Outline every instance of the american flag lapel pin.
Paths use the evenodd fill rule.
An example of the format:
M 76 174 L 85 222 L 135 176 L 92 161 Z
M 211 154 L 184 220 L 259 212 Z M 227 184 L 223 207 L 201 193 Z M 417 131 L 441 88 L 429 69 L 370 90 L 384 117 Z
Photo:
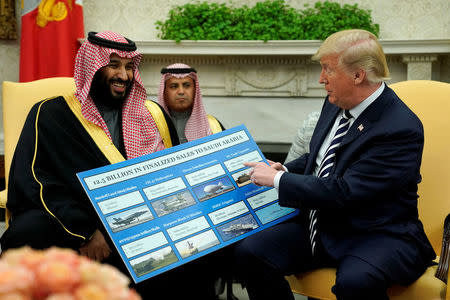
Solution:
M 358 130 L 362 132 L 362 131 L 364 128 L 363 124 L 360 124 L 357 128 Z

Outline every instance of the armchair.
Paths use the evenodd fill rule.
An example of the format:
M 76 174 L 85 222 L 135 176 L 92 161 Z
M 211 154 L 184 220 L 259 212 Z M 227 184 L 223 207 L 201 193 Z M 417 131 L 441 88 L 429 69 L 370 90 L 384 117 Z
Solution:
M 5 161 L 5 186 L 7 187 L 9 170 L 17 142 L 27 115 L 32 106 L 39 101 L 54 96 L 70 94 L 75 91 L 75 83 L 73 78 L 69 77 L 54 77 L 23 83 L 4 81 L 2 88 L 3 113 L 4 131 Z M 0 207 L 6 209 L 7 195 L 7 188 L 0 193 Z M 6 210 L 6 224 L 8 224 L 9 216 Z
M 426 80 L 410 80 L 389 85 L 397 94 L 418 116 L 424 125 L 425 141 L 422 163 L 421 167 L 422 181 L 419 185 L 419 199 L 418 204 L 419 216 L 423 223 L 425 231 L 435 251 L 440 256 L 438 265 L 429 267 L 421 277 L 408 287 L 394 286 L 388 290 L 389 299 L 398 300 L 402 299 L 413 300 L 440 299 L 450 300 L 450 291 L 448 277 L 450 250 L 450 164 L 448 134 L 450 130 L 450 122 L 448 109 L 450 102 L 450 84 L 441 82 Z M 325 268 L 286 277 L 293 292 L 314 298 L 323 299 L 336 299 L 335 295 L 331 292 L 331 288 L 335 281 L 335 269 L 329 268 Z

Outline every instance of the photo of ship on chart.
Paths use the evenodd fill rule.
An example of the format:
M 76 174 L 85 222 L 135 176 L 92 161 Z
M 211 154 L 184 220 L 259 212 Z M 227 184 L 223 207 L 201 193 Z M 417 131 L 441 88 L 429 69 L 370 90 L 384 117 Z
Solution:
M 217 227 L 218 232 L 223 240 L 226 241 L 251 231 L 259 227 L 257 222 L 251 214 L 248 214 L 244 216 L 227 223 L 223 225 Z

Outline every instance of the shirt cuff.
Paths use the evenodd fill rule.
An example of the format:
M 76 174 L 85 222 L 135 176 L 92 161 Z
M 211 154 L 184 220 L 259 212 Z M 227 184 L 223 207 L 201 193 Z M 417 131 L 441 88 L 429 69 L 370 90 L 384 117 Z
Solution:
M 273 182 L 273 184 L 275 188 L 277 191 L 278 193 L 279 188 L 279 184 L 281 177 L 284 173 L 286 171 L 278 171 L 275 176 Z

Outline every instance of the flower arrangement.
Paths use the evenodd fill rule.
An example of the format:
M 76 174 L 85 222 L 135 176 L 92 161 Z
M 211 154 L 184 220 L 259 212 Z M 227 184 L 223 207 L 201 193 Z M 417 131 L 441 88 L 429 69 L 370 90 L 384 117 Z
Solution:
M 3 253 L 0 262 L 0 300 L 38 300 L 42 299 L 49 300 L 141 300 L 140 296 L 132 289 L 128 288 L 129 279 L 115 268 L 106 264 L 101 264 L 79 255 L 73 250 L 54 247 L 44 250 L 35 250 L 29 247 L 25 247 L 17 249 L 12 249 Z

